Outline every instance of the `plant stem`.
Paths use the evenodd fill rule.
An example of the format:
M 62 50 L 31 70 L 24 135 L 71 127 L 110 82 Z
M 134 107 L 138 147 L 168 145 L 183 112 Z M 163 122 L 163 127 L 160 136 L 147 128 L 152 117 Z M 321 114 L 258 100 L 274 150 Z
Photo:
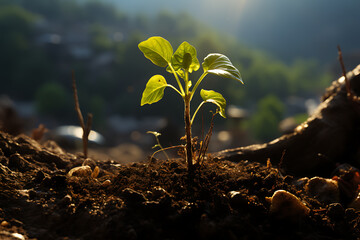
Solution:
M 191 92 L 191 95 L 190 102 L 197 88 L 204 78 L 208 73 L 206 72 L 204 72 L 200 77 L 193 88 Z
M 168 65 L 172 71 L 174 76 L 175 76 L 175 78 L 178 84 L 180 91 L 182 94 L 183 97 L 185 95 L 184 90 L 182 86 L 180 81 L 176 72 L 170 63 Z
M 203 104 L 207 103 L 204 101 L 202 102 L 201 103 L 196 110 L 193 115 L 192 119 L 191 120 L 191 124 L 192 124 L 194 120 L 197 113 L 203 105 Z
M 189 174 L 192 174 L 193 172 L 193 161 L 192 142 L 191 126 L 190 111 L 190 102 L 191 94 L 186 94 L 184 98 L 184 103 L 185 107 L 184 114 L 186 137 L 186 159 L 188 166 L 188 170 Z
M 75 109 L 77 113 L 80 124 L 83 130 L 82 140 L 83 142 L 83 150 L 84 158 L 86 159 L 88 156 L 88 137 L 90 133 L 91 129 L 93 115 L 89 113 L 88 113 L 87 118 L 87 122 L 86 126 L 80 109 L 77 91 L 75 76 L 74 71 L 72 73 L 72 85 L 74 97 L 75 107 Z

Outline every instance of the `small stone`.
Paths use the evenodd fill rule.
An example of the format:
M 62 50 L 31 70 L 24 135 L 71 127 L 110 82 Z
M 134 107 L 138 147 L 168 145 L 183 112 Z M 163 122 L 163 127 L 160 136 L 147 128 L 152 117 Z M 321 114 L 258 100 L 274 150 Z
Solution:
M 67 176 L 70 177 L 76 176 L 77 177 L 89 177 L 92 173 L 91 167 L 89 166 L 80 166 L 78 167 L 73 168 L 68 172 Z
M 294 184 L 296 187 L 300 188 L 304 188 L 304 186 L 308 183 L 309 179 L 308 177 L 304 177 L 302 178 L 301 178 L 295 181 Z
M 92 168 L 90 169 L 95 169 L 96 166 L 96 162 L 93 160 L 89 158 L 86 158 L 83 163 L 82 165 L 85 166 L 89 166 Z
M 66 195 L 60 200 L 59 204 L 65 206 L 69 205 L 71 203 L 72 199 L 72 197 L 68 194 Z
M 248 196 L 246 194 L 242 193 L 239 191 L 231 191 L 228 193 L 229 199 L 229 200 L 231 207 L 238 208 L 240 208 L 248 205 L 249 201 L 248 200 Z
M 345 211 L 345 216 L 346 220 L 350 222 L 351 221 L 357 218 L 358 216 L 358 214 L 357 214 L 355 209 L 353 208 L 347 208 Z
M 352 208 L 358 211 L 360 210 L 360 192 L 357 197 L 347 206 L 350 208 Z
M 300 199 L 291 193 L 284 190 L 279 190 L 275 191 L 272 197 L 267 199 L 271 201 L 270 210 L 270 214 L 274 215 L 277 218 L 286 220 L 295 221 L 300 219 L 305 216 L 309 214 L 310 210 Z
M 338 220 L 344 219 L 345 211 L 343 207 L 340 203 L 331 203 L 333 204 L 329 204 L 327 212 L 327 214 L 331 220 L 336 221 L 340 221 Z
M 3 227 L 9 227 L 10 225 L 10 223 L 4 220 L 5 221 L 2 221 L 0 225 Z
M 26 238 L 24 237 L 25 236 L 19 233 L 11 233 L 11 237 L 12 237 L 17 240 L 26 240 Z
M 308 194 L 322 202 L 327 203 L 332 203 L 339 202 L 340 198 L 340 195 L 337 181 L 332 179 L 328 179 L 320 177 L 314 177 L 309 180 L 305 186 L 305 190 Z
M 109 180 L 105 180 L 101 185 L 103 187 L 107 187 L 111 185 L 111 180 L 107 179 Z

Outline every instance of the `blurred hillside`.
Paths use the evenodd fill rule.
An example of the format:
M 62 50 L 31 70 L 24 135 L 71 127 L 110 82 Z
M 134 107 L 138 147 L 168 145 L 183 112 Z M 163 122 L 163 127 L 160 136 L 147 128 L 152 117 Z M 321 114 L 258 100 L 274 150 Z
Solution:
M 223 94 L 229 104 L 246 109 L 248 113 L 247 120 L 235 123 L 217 118 L 216 128 L 234 131 L 251 131 L 250 138 L 265 141 L 279 135 L 278 126 L 279 122 L 286 117 L 295 115 L 302 116 L 307 113 L 306 100 L 311 99 L 316 102 L 318 97 L 331 80 L 340 75 L 340 71 L 329 71 L 329 64 L 323 64 L 315 59 L 304 59 L 302 54 L 292 56 L 291 61 L 284 62 L 262 51 L 250 47 L 229 34 L 225 34 L 196 19 L 191 12 L 187 13 L 164 11 L 154 14 L 128 14 L 112 5 L 98 1 L 46 0 L 0 0 L 0 51 L 1 87 L 0 94 L 8 96 L 27 112 L 32 112 L 31 120 L 27 122 L 29 128 L 35 127 L 38 123 L 44 123 L 49 128 L 67 124 L 78 124 L 73 106 L 71 83 L 71 73 L 74 69 L 77 82 L 80 102 L 83 113 L 90 112 L 94 113 L 94 128 L 107 136 L 132 136 L 132 141 L 149 130 L 168 129 L 163 133 L 164 144 L 174 143 L 182 133 L 182 114 L 183 108 L 178 98 L 165 92 L 165 100 L 150 106 L 140 107 L 141 94 L 148 79 L 155 74 L 163 74 L 170 82 L 174 80 L 162 69 L 152 65 L 142 54 L 137 47 L 138 43 L 151 36 L 159 35 L 169 40 L 175 48 L 183 41 L 187 41 L 197 48 L 200 63 L 208 53 L 217 52 L 226 54 L 242 74 L 245 85 L 225 79 L 206 79 L 200 87 L 217 90 Z M 327 62 L 336 62 L 336 44 L 328 55 L 333 55 Z M 208 126 L 210 108 L 204 108 L 204 123 Z M 284 52 L 290 52 L 297 47 L 290 44 L 283 47 Z M 262 38 L 272 40 L 265 33 Z M 256 30 L 256 24 L 247 28 Z M 194 126 L 201 131 L 201 124 Z M 251 47 L 257 46 L 255 40 Z

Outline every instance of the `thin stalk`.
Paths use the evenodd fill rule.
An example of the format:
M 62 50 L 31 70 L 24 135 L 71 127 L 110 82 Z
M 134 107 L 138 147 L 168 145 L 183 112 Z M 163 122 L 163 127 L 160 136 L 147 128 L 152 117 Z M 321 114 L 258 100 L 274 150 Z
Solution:
M 347 95 L 348 99 L 352 100 L 353 99 L 353 95 L 351 89 L 350 83 L 347 77 L 347 76 L 343 60 L 342 56 L 342 52 L 340 47 L 339 45 L 337 46 L 338 50 L 338 57 L 341 67 L 343 75 L 345 79 L 345 83 L 347 92 Z
M 183 96 L 183 95 L 180 91 L 170 84 L 167 84 L 167 87 L 169 87 L 173 89 L 181 96 Z
M 197 113 L 203 105 L 203 104 L 207 103 L 204 101 L 202 103 L 201 101 L 201 105 L 200 103 L 198 107 L 196 110 L 193 115 L 191 120 L 191 124 L 193 124 L 193 122 Z
M 206 72 L 204 72 L 200 77 L 193 88 L 191 92 L 191 93 L 190 102 L 197 88 L 204 78 L 208 73 Z
M 83 142 L 83 150 L 84 158 L 86 159 L 88 156 L 88 137 L 90 133 L 91 129 L 93 115 L 90 113 L 88 113 L 87 117 L 87 121 L 86 126 L 80 109 L 77 91 L 75 76 L 74 71 L 72 73 L 72 84 L 74 99 L 75 105 L 75 109 L 77 113 L 80 124 L 83 130 L 82 140 Z
M 179 87 L 181 93 L 183 93 L 180 95 L 184 96 L 185 94 L 184 90 L 182 86 L 178 76 L 176 72 L 172 66 L 171 64 L 167 65 L 169 66 L 173 73 L 173 75 L 174 75 Z
M 155 136 L 157 141 L 158 147 L 159 145 L 160 150 L 162 150 L 164 154 L 167 159 L 168 160 L 169 160 L 169 156 L 168 155 L 164 150 L 164 149 L 161 144 L 158 137 L 156 136 Z
M 174 146 L 163 148 L 154 152 L 151 156 L 150 158 L 150 162 L 154 157 L 155 155 L 156 154 L 160 152 L 164 152 L 164 154 L 166 150 L 177 148 L 182 148 L 185 146 L 183 145 L 176 145 L 178 146 Z M 169 158 L 168 159 L 169 161 Z
M 188 77 L 189 73 L 188 70 L 185 70 L 185 80 L 184 78 L 185 86 L 185 93 L 188 94 L 189 92 L 189 83 L 188 85 L 189 81 L 189 75 Z M 191 102 L 191 99 L 190 100 Z

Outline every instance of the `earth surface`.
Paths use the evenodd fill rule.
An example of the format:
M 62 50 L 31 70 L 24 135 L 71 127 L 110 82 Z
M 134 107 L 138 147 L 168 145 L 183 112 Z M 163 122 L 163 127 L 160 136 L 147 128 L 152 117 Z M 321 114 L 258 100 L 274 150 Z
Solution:
M 41 144 L 23 134 L 15 137 L 0 132 L 0 239 L 237 239 L 360 239 L 360 212 L 350 204 L 357 191 L 356 186 L 349 195 L 348 191 L 340 191 L 338 201 L 324 200 L 317 195 L 312 194 L 304 187 L 309 180 L 284 174 L 268 162 L 267 166 L 256 162 L 244 161 L 237 163 L 226 161 L 218 161 L 209 155 L 191 177 L 188 173 L 185 162 L 182 158 L 166 160 L 146 159 L 142 162 L 125 164 L 107 159 L 84 159 L 81 154 L 73 154 L 65 152 L 54 142 L 49 141 Z M 298 199 L 300 205 L 308 210 L 304 213 L 295 209 L 286 201 L 280 206 L 280 210 L 272 210 L 272 195 L 279 190 L 284 190 Z M 345 173 L 329 176 L 334 181 L 343 182 L 348 180 Z

